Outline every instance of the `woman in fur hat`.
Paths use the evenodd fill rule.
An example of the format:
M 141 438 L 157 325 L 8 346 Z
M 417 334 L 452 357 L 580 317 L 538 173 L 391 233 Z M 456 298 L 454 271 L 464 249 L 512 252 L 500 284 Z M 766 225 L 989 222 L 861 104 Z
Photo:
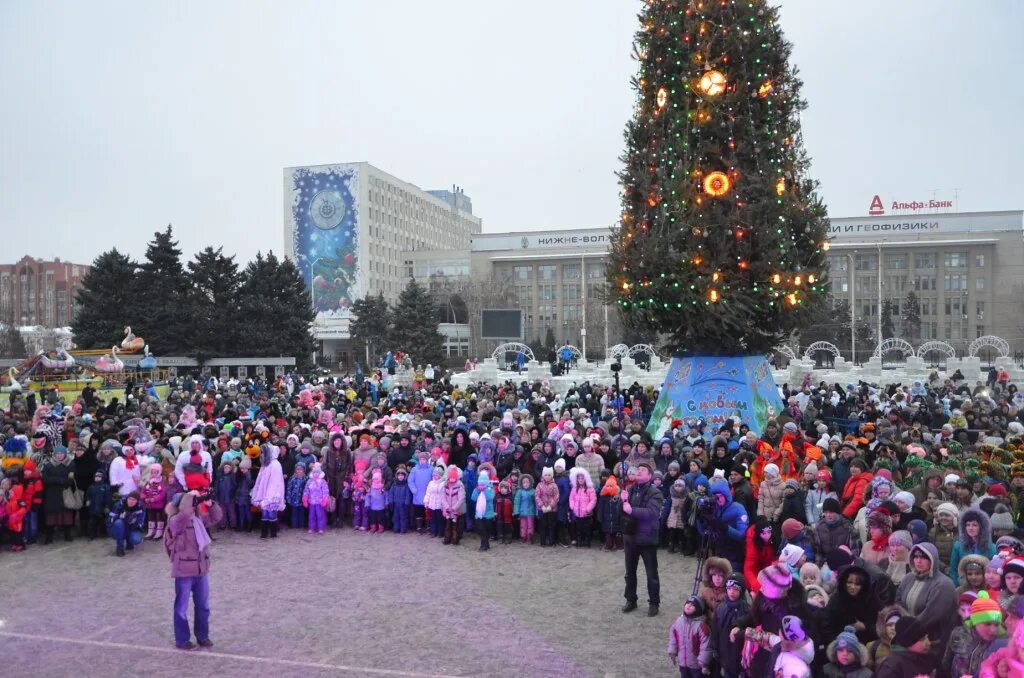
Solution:
M 699 594 L 704 603 L 709 615 L 713 616 L 717 606 L 726 599 L 726 581 L 732 574 L 732 567 L 728 560 L 710 555 L 705 561 L 703 575 L 703 586 Z
M 852 627 L 861 642 L 869 642 L 877 639 L 876 624 L 880 603 L 873 594 L 869 585 L 871 575 L 863 568 L 855 564 L 842 569 L 838 577 L 836 589 L 828 603 L 825 616 L 828 626 L 822 637 L 834 637 L 846 627 Z
M 959 562 L 965 555 L 981 555 L 990 559 L 995 555 L 996 549 L 991 537 L 989 516 L 982 511 L 974 508 L 968 508 L 961 513 L 959 523 L 959 540 L 954 543 L 950 557 L 949 574 L 955 586 L 960 586 L 959 569 Z
M 875 671 L 884 659 L 890 654 L 895 633 L 896 622 L 903 616 L 909 615 L 906 609 L 899 605 L 895 604 L 884 607 L 879 613 L 875 625 L 877 639 L 867 644 L 868 659 L 867 666 Z

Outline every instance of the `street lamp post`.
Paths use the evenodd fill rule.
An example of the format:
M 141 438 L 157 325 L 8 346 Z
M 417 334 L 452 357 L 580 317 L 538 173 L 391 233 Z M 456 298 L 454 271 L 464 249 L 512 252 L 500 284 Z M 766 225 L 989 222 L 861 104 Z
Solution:
M 850 304 L 851 344 L 851 362 L 856 365 L 856 342 L 855 335 L 856 331 L 855 312 L 855 281 L 854 258 L 855 250 L 853 254 L 849 253 L 846 254 L 849 269 L 848 273 L 850 294 L 849 295 Z

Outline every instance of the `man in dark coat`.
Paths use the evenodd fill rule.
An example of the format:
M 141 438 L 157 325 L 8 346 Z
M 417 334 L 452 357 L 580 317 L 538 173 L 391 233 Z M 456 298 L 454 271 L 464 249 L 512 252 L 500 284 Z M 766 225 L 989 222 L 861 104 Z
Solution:
M 660 491 L 653 485 L 653 462 L 646 459 L 638 462 L 636 484 L 628 490 L 622 490 L 620 507 L 626 571 L 625 576 L 625 594 L 626 602 L 622 612 L 631 612 L 637 608 L 637 568 L 641 558 L 644 564 L 648 590 L 648 616 L 654 617 L 659 613 L 660 597 L 660 583 L 658 574 L 657 551 L 659 540 L 659 524 L 663 498 Z
M 752 488 L 749 482 L 745 476 L 746 469 L 742 466 L 736 466 L 729 471 L 728 479 L 733 501 L 738 503 L 745 509 L 747 516 L 756 515 L 757 501 L 754 497 Z

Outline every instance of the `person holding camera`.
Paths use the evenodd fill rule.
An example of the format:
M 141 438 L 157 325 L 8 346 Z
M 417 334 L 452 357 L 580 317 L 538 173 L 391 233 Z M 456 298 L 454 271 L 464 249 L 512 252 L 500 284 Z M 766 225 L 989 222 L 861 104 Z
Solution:
M 194 490 L 186 493 L 177 493 L 167 507 L 168 520 L 164 538 L 165 549 L 171 561 L 171 574 L 175 581 L 175 597 L 173 618 L 176 648 L 184 650 L 193 650 L 197 645 L 192 642 L 188 619 L 188 608 L 189 598 L 193 598 L 195 615 L 194 630 L 197 643 L 201 647 L 213 647 L 209 631 L 209 618 L 210 614 L 208 573 L 210 565 L 209 546 L 212 541 L 207 529 L 207 525 L 219 522 L 223 515 L 219 505 L 212 501 L 211 495 Z M 207 507 L 202 519 L 196 512 L 196 504 Z
M 621 491 L 620 509 L 626 572 L 625 577 L 625 592 L 626 604 L 621 610 L 626 613 L 637 609 L 637 568 L 641 558 L 644 564 L 648 590 L 648 616 L 652 617 L 658 615 L 660 602 L 660 585 L 657 560 L 657 551 L 659 540 L 659 526 L 663 497 L 659 489 L 653 486 L 653 462 L 648 459 L 641 460 L 636 470 L 636 482 L 630 489 Z
M 708 543 L 714 545 L 714 555 L 728 560 L 735 571 L 743 571 L 746 547 L 746 535 L 749 525 L 749 520 L 746 509 L 738 502 L 734 501 L 728 483 L 719 479 L 710 486 L 712 505 L 705 510 L 698 513 L 697 528 L 702 538 L 706 538 Z

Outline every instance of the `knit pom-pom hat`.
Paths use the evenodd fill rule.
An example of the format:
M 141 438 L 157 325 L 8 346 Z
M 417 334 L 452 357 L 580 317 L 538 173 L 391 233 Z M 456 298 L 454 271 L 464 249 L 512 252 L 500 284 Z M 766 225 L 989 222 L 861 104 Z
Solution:
M 788 565 L 784 562 L 776 562 L 761 570 L 758 574 L 757 578 L 761 588 L 761 593 L 770 599 L 780 599 L 784 597 L 792 584 L 792 575 Z
M 859 660 L 862 649 L 856 634 L 856 629 L 852 626 L 846 626 L 843 631 L 835 639 L 835 650 L 845 649 L 854 653 Z
M 1003 619 L 1002 611 L 998 603 L 990 598 L 987 591 L 982 590 L 978 593 L 977 597 L 971 605 L 971 614 L 969 618 L 971 626 L 973 626 L 984 623 L 1001 623 Z

